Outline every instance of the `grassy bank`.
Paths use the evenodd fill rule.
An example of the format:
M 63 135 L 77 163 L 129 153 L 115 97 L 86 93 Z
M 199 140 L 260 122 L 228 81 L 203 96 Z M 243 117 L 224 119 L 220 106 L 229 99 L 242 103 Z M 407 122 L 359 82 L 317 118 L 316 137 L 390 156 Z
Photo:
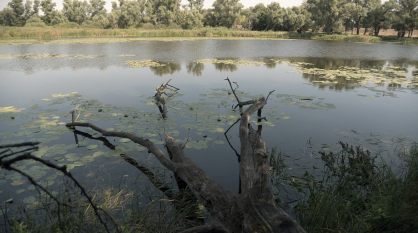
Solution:
M 368 43 L 378 43 L 391 42 L 403 44 L 408 45 L 418 45 L 418 39 L 416 38 L 400 38 L 389 36 L 381 36 L 357 35 L 334 35 L 318 34 L 314 34 L 316 35 L 312 35 L 310 39 L 315 40 L 337 41 L 347 41 L 351 42 Z
M 399 166 L 390 165 L 383 162 L 376 162 L 376 157 L 369 152 L 340 142 L 342 149 L 339 153 L 329 153 L 319 152 L 324 165 L 323 176 L 319 181 L 316 175 L 308 172 L 302 176 L 290 178 L 289 182 L 297 192 L 304 194 L 293 208 L 298 222 L 309 232 L 356 232 L 360 233 L 385 232 L 414 232 L 418 227 L 418 162 L 418 144 L 414 145 L 406 151 L 399 155 L 402 161 Z M 116 230 L 116 226 L 109 220 L 113 218 L 120 232 L 176 232 L 204 223 L 205 210 L 199 205 L 194 197 L 188 190 L 178 191 L 170 198 L 152 188 L 145 187 L 147 204 L 141 204 L 145 198 L 136 191 L 118 187 L 103 187 L 96 190 L 90 190 L 90 194 L 99 208 L 107 213 L 101 212 L 111 230 Z M 58 200 L 65 205 L 57 206 L 56 202 L 44 194 L 39 197 L 39 201 L 27 206 L 21 206 L 17 212 L 6 214 L 5 227 L 16 232 L 105 232 L 104 227 L 98 220 L 88 202 L 80 195 L 78 190 L 72 189 L 65 186 L 57 196 Z M 273 149 L 270 158 L 270 164 L 273 176 L 288 177 L 284 156 L 281 152 L 276 153 Z M 7 205 L 0 205 L 0 210 L 3 214 L 8 212 Z M 280 186 L 287 182 L 287 179 L 280 179 Z
M 342 151 L 336 154 L 330 153 L 320 153 L 325 169 L 323 175 L 323 179 L 319 181 L 311 174 L 306 173 L 302 178 L 306 183 L 307 192 L 304 201 L 300 200 L 296 208 L 300 224 L 309 232 L 415 232 L 418 227 L 418 149 L 417 145 L 411 147 L 409 151 L 400 155 L 404 163 L 397 167 L 381 162 L 375 162 L 376 157 L 369 152 L 340 143 L 342 147 Z
M 45 39 L 68 38 L 93 37 L 237 37 L 270 38 L 281 38 L 285 39 L 294 38 L 309 38 L 309 35 L 302 35 L 290 32 L 271 32 L 249 31 L 229 29 L 220 27 L 221 28 L 202 28 L 190 30 L 174 29 L 137 29 L 133 28 L 127 29 L 119 29 L 71 28 L 45 27 L 10 27 L 0 26 L 0 39 Z
M 177 29 L 138 29 L 134 28 L 126 29 L 111 29 L 81 28 L 51 27 L 47 26 L 39 27 L 34 26 L 28 27 L 12 27 L 0 26 L 0 45 L 43 43 L 51 43 L 54 39 L 65 38 L 148 38 L 152 40 L 152 38 L 162 38 L 166 37 L 175 38 L 189 38 L 202 39 L 213 38 L 246 39 L 250 38 L 259 39 L 303 39 L 341 41 L 345 41 L 365 43 L 373 43 L 392 42 L 404 44 L 418 44 L 418 39 L 414 38 L 380 37 L 360 35 L 331 35 L 304 33 L 300 34 L 295 32 L 250 31 L 235 29 L 229 29 L 221 27 L 217 28 L 212 28 L 208 27 L 189 30 Z M 59 42 L 60 43 L 76 43 L 73 41 Z M 92 41 L 86 41 L 85 43 L 95 43 Z M 98 41 L 99 44 L 107 41 Z

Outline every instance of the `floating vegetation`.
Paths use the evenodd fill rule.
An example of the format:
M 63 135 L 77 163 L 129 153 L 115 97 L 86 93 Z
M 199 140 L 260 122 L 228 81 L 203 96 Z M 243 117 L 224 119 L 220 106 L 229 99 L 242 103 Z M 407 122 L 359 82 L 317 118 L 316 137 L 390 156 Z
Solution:
M 71 116 L 67 116 L 69 110 L 78 106 L 79 122 L 88 122 L 99 121 L 105 125 L 107 120 L 112 124 L 103 126 L 109 131 L 120 131 L 133 133 L 138 136 L 146 138 L 158 146 L 164 144 L 163 138 L 165 134 L 175 137 L 177 142 L 185 143 L 187 148 L 198 150 L 225 144 L 222 137 L 226 129 L 240 118 L 241 109 L 232 107 L 237 103 L 229 88 L 209 89 L 206 93 L 200 93 L 198 102 L 190 103 L 175 99 L 183 95 L 175 92 L 167 93 L 167 99 L 170 115 L 169 119 L 163 119 L 157 108 L 154 96 L 144 97 L 143 95 L 139 103 L 148 111 L 141 110 L 132 106 L 121 107 L 103 103 L 94 99 L 88 99 L 76 92 L 65 94 L 56 94 L 47 97 L 25 109 L 12 106 L 0 108 L 0 120 L 5 121 L 16 119 L 11 126 L 20 128 L 11 132 L 2 132 L 3 139 L 2 143 L 15 143 L 19 141 L 37 141 L 42 142 L 34 155 L 54 162 L 61 166 L 65 165 L 68 171 L 83 166 L 89 166 L 89 163 L 97 162 L 99 158 L 120 159 L 121 154 L 128 155 L 141 152 L 147 153 L 146 148 L 135 143 L 128 139 L 106 137 L 90 129 L 85 129 L 81 132 L 65 127 L 65 123 L 71 121 Z M 271 100 L 286 104 L 294 104 L 301 108 L 318 109 L 330 109 L 334 107 L 330 104 L 325 104 L 314 96 L 270 95 Z M 57 184 L 57 175 L 46 166 L 40 166 L 34 162 L 29 162 L 20 167 L 39 182 L 43 182 L 48 185 Z M 11 173 L 6 175 L 2 184 L 6 184 L 15 187 L 14 192 L 19 191 L 19 195 L 32 195 L 33 190 L 25 178 L 18 174 Z M 264 119 L 252 118 L 251 122 L 268 127 L 273 127 L 283 120 L 289 119 L 291 116 L 284 116 L 284 112 L 265 108 L 263 112 Z M 259 98 L 263 95 L 253 95 L 247 92 L 236 91 L 237 96 L 243 101 Z M 47 143 L 62 138 L 69 138 L 76 137 L 76 142 L 72 141 L 65 144 Z M 191 138 L 177 139 L 188 131 L 190 132 Z M 66 111 L 58 111 L 54 105 L 59 105 Z M 152 60 L 144 60 L 144 64 L 152 65 Z M 28 203 L 33 199 L 27 199 Z M 96 142 L 100 140 L 103 144 Z
M 137 55 L 129 54 L 122 54 L 117 56 L 126 57 L 131 56 L 135 56 Z
M 202 59 L 200 60 L 196 60 L 195 62 L 199 63 L 203 63 L 222 64 L 228 64 L 238 66 L 257 65 L 255 66 L 267 64 L 266 63 L 257 61 L 239 60 L 232 60 L 214 59 Z
M 405 67 L 387 66 L 382 69 L 371 68 L 367 69 L 363 69 L 356 67 L 342 66 L 335 70 L 329 70 L 321 69 L 313 67 L 309 67 L 303 64 L 299 64 L 295 63 L 296 71 L 294 72 L 307 74 L 311 75 L 315 75 L 317 78 L 311 82 L 315 84 L 329 85 L 333 85 L 341 83 L 345 83 L 349 82 L 355 85 L 365 85 L 371 83 L 380 85 L 385 84 L 408 85 L 416 85 L 416 81 L 413 77 L 408 77 Z
M 122 64 L 126 64 L 130 66 L 131 67 L 157 67 L 164 66 L 167 64 L 162 64 L 158 62 L 150 60 L 136 60 L 134 61 L 130 60 L 125 62 Z
M 5 58 L 9 59 L 14 58 L 35 59 L 54 58 L 62 58 L 67 57 L 70 59 L 87 59 L 96 58 L 102 55 L 93 55 L 73 54 L 58 54 L 48 53 L 34 54 L 30 53 L 26 54 L 16 54 L 0 53 L 0 58 Z
M 26 108 L 22 108 L 18 109 L 13 106 L 9 106 L 7 107 L 0 107 L 0 121 L 10 121 L 15 119 L 18 115 L 22 115 L 23 114 L 19 114 Z
M 29 204 L 35 201 L 36 200 L 35 196 L 29 196 L 23 199 L 23 203 Z
M 279 100 L 274 101 L 277 103 L 284 103 L 287 105 L 293 105 L 297 106 L 301 109 L 303 110 L 310 109 L 318 109 L 325 110 L 334 109 L 337 107 L 333 104 L 329 103 L 324 103 L 321 101 L 325 99 L 319 98 L 318 99 L 314 96 L 303 96 L 284 94 L 277 94 L 276 96 Z M 282 119 L 288 119 L 291 117 L 282 117 Z M 285 113 L 281 113 L 279 114 L 283 114 Z

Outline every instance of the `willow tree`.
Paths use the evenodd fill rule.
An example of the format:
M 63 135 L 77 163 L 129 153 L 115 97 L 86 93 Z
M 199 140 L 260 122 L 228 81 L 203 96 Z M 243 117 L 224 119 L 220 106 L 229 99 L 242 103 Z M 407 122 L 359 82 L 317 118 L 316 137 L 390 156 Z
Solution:
M 325 28 L 328 35 L 331 34 L 332 31 L 337 30 L 342 28 L 342 20 L 345 12 L 345 8 L 347 3 L 345 0 L 307 0 L 306 5 L 308 13 L 309 11 L 312 15 L 312 18 L 315 22 L 316 26 Z
M 398 20 L 397 24 L 403 26 L 403 33 L 404 35 L 407 30 L 408 34 L 408 37 L 412 37 L 413 31 L 416 28 L 418 20 L 418 1 L 414 0 L 400 0 L 398 1 L 399 5 L 399 11 L 397 12 Z
M 229 28 L 231 28 L 234 24 L 240 17 L 240 13 L 243 6 L 239 1 L 240 0 L 216 0 L 213 4 L 213 16 L 214 24 L 216 24 L 212 26 L 221 26 Z
M 370 11 L 368 13 L 366 18 L 365 19 L 365 23 L 367 26 L 372 28 L 375 36 L 378 36 L 380 30 L 382 29 L 386 29 L 390 28 L 392 22 L 395 15 L 392 11 L 397 7 L 397 3 L 393 0 L 390 0 L 382 4 L 379 0 L 378 1 L 378 2 L 370 7 Z
M 265 144 L 261 137 L 261 130 L 255 131 L 249 123 L 250 116 L 256 112 L 261 116 L 262 108 L 267 104 L 267 100 L 272 91 L 266 97 L 262 97 L 257 100 L 240 101 L 235 92 L 229 79 L 225 79 L 229 82 L 232 92 L 235 96 L 238 105 L 242 110 L 243 106 L 249 105 L 242 114 L 240 118 L 239 133 L 241 147 L 239 157 L 240 165 L 240 193 L 236 195 L 231 193 L 213 180 L 190 158 L 186 155 L 184 149 L 185 145 L 178 144 L 174 138 L 166 134 L 165 142 L 167 150 L 167 155 L 150 141 L 131 133 L 107 131 L 91 123 L 84 123 L 76 122 L 68 123 L 66 127 L 88 127 L 100 133 L 104 136 L 127 138 L 138 144 L 147 148 L 149 152 L 155 155 L 162 165 L 173 172 L 175 176 L 186 182 L 190 190 L 211 215 L 211 221 L 203 225 L 188 229 L 183 232 L 305 232 L 303 228 L 284 211 L 276 202 L 273 195 L 270 180 L 270 174 L 268 162 L 268 155 Z M 169 87 L 168 82 L 157 87 L 155 98 L 164 120 L 168 117 L 168 105 L 163 93 Z

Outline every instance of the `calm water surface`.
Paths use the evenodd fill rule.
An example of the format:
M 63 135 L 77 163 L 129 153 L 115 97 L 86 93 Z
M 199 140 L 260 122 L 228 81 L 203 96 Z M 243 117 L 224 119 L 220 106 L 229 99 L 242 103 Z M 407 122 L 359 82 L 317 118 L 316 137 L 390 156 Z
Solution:
M 11 119 L 8 115 L 0 120 L 0 144 L 45 138 L 41 147 L 50 147 L 55 144 L 70 145 L 75 143 L 73 133 L 57 123 L 70 121 L 63 115 L 76 105 L 68 101 L 54 103 L 53 95 L 77 92 L 84 98 L 98 100 L 102 104 L 122 108 L 130 106 L 158 117 L 158 108 L 150 103 L 156 87 L 171 79 L 170 84 L 180 89 L 179 94 L 172 98 L 172 106 L 169 110 L 170 126 L 175 138 L 184 139 L 188 137 L 190 125 L 194 125 L 190 131 L 191 144 L 185 152 L 207 171 L 210 176 L 234 194 L 238 191 L 238 164 L 236 155 L 227 142 L 223 133 L 234 121 L 231 107 L 235 102 L 228 93 L 229 86 L 226 77 L 239 84 L 238 92 L 245 92 L 244 100 L 274 91 L 269 100 L 263 115 L 269 121 L 263 127 L 262 136 L 268 148 L 276 147 L 289 156 L 288 161 L 294 171 L 298 171 L 301 162 L 306 166 L 319 163 L 312 152 L 320 150 L 338 150 L 336 143 L 340 140 L 378 152 L 390 159 L 396 159 L 395 152 L 408 147 L 410 142 L 418 140 L 416 124 L 418 94 L 417 83 L 418 47 L 393 44 L 367 44 L 313 41 L 233 40 L 203 40 L 199 41 L 175 41 L 169 42 L 149 41 L 122 43 L 80 44 L 45 44 L 0 46 L 0 107 L 26 108 Z M 126 182 L 119 177 L 147 178 L 120 158 L 101 156 L 75 167 L 72 171 L 87 182 L 92 182 L 88 175 L 94 170 L 96 185 L 117 185 Z M 390 81 L 380 83 L 366 82 L 362 79 L 347 79 L 338 75 L 330 83 L 324 82 L 326 74 L 300 71 L 305 68 L 319 68 L 327 72 L 352 67 L 379 73 L 386 69 L 393 69 L 404 74 L 404 82 Z M 31 193 L 24 178 L 12 176 L 1 169 L 1 200 L 13 197 L 23 198 Z M 57 154 L 51 152 L 50 157 L 60 163 L 71 164 L 69 153 L 75 153 L 79 162 L 82 157 L 110 150 L 99 141 L 78 136 L 88 145 L 97 144 L 97 148 L 89 150 L 85 147 L 71 148 Z M 130 151 L 129 154 L 164 176 L 162 167 L 148 153 Z M 141 123 L 123 122 L 126 130 L 130 125 L 141 125 L 143 131 L 158 131 L 162 123 L 152 123 L 145 118 Z M 46 121 L 58 120 L 49 128 L 38 122 L 39 128 L 22 129 L 22 123 L 47 117 Z M 131 67 L 124 63 L 130 60 L 151 60 L 163 65 L 158 67 Z M 120 127 L 123 115 L 111 120 L 97 119 L 96 124 L 104 127 Z M 233 147 L 239 148 L 238 127 L 234 127 L 227 134 Z M 148 137 L 161 142 L 162 138 L 159 132 Z M 232 61 L 246 61 L 250 64 L 242 67 Z M 219 130 L 215 132 L 203 127 L 206 123 Z M 110 138 L 114 145 L 123 144 L 117 139 Z M 47 172 L 39 180 L 44 179 L 51 173 Z M 23 164 L 27 170 L 34 165 Z M 98 172 L 104 165 L 106 172 Z M 168 171 L 165 177 L 171 179 Z

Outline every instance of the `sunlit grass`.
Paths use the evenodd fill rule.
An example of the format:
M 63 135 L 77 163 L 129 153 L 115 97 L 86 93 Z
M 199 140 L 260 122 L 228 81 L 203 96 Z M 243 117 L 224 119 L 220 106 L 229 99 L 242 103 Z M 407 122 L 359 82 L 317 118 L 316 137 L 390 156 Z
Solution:
M 223 27 L 208 27 L 196 28 L 188 30 L 178 29 L 161 29 L 142 27 L 143 28 L 113 29 L 85 28 L 72 26 L 70 27 L 66 24 L 55 26 L 49 26 L 33 24 L 23 27 L 16 27 L 0 26 L 0 45 L 26 44 L 41 43 L 95 43 L 132 41 L 139 40 L 181 40 L 225 38 L 234 39 L 238 39 L 243 38 L 248 39 L 252 38 L 257 39 L 306 39 L 321 40 L 344 41 L 368 43 L 394 42 L 404 44 L 418 44 L 418 39 L 414 38 L 379 37 L 364 35 L 332 35 L 275 31 L 252 31 L 237 29 L 230 29 Z M 66 41 L 55 41 L 59 38 L 89 38 L 90 40 L 84 41 L 64 40 Z M 116 41 L 106 38 L 102 37 L 115 37 Z M 91 37 L 99 40 L 91 40 Z

